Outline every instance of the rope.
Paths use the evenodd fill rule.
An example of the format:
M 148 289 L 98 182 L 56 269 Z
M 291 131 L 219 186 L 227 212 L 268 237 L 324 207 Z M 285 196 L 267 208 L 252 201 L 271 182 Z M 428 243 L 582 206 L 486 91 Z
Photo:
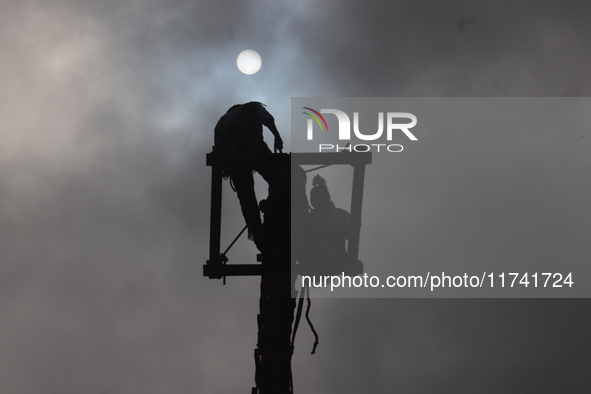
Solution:
M 311 306 L 311 300 L 309 294 L 309 290 L 308 286 L 304 286 L 300 292 L 300 296 L 298 302 L 298 307 L 296 315 L 296 319 L 294 323 L 294 328 L 292 334 L 291 342 L 292 348 L 292 355 L 293 355 L 295 339 L 302 313 L 304 297 L 308 298 L 307 299 L 308 303 L 305 315 L 307 321 L 315 337 L 315 340 L 311 354 L 315 354 L 316 349 L 319 343 L 319 337 L 309 317 L 309 313 Z
M 300 296 L 298 302 L 298 306 L 296 315 L 296 319 L 294 323 L 294 328 L 292 334 L 291 342 L 292 348 L 292 355 L 293 355 L 295 339 L 297 331 L 301 317 L 303 306 L 303 302 L 304 294 L 306 287 L 305 287 L 300 291 Z
M 328 165 L 321 165 L 321 166 L 306 170 L 305 169 L 305 173 L 306 173 L 320 169 L 330 166 L 332 165 L 330 164 L 326 164 Z
M 226 254 L 235 243 L 238 239 L 244 232 L 247 228 L 246 224 L 245 226 L 235 238 L 225 251 L 221 254 L 225 256 Z
M 307 307 L 305 316 L 308 323 L 315 337 L 315 341 L 313 345 L 313 349 L 311 353 L 311 354 L 315 354 L 316 348 L 319 342 L 319 338 L 317 333 L 309 317 L 309 313 L 311 306 L 311 300 L 309 294 L 309 287 L 307 290 L 307 297 L 308 305 Z

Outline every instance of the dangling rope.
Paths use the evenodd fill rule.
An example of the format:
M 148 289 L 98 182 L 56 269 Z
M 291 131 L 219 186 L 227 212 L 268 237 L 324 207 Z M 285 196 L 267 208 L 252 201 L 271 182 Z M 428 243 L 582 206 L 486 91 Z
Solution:
M 296 317 L 292 334 L 291 343 L 292 349 L 292 353 L 293 355 L 295 339 L 297 331 L 301 317 L 303 305 L 304 292 L 305 292 L 306 287 L 303 287 L 300 292 L 300 297 L 299 297 L 297 310 Z
M 305 315 L 307 321 L 315 337 L 315 340 L 311 354 L 315 354 L 316 349 L 319 342 L 319 337 L 309 317 L 309 313 L 311 306 L 311 300 L 309 294 L 309 288 L 306 284 L 300 291 L 300 296 L 298 302 L 298 307 L 296 317 L 294 324 L 294 329 L 293 329 L 291 342 L 292 348 L 292 353 L 293 355 L 295 339 L 302 313 L 304 297 L 308 298 L 307 299 L 308 303 Z
M 319 338 L 317 333 L 309 317 L 309 313 L 311 306 L 311 300 L 309 294 L 309 287 L 307 290 L 307 297 L 308 305 L 306 310 L 306 314 L 305 316 L 308 323 L 315 337 L 315 341 L 313 345 L 313 349 L 311 353 L 311 354 L 315 354 L 316 348 L 319 342 Z

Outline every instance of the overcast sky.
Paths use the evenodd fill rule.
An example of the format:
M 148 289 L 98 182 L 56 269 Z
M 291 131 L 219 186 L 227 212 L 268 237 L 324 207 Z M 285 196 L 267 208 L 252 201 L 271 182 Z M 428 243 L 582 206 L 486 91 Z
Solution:
M 208 251 L 210 171 L 204 160 L 213 143 L 213 129 L 218 118 L 234 103 L 256 100 L 266 103 L 289 147 L 290 98 L 300 96 L 533 96 L 590 96 L 591 3 L 583 1 L 342 1 L 333 3 L 306 1 L 157 1 L 7 0 L 0 2 L 0 231 L 0 393 L 247 393 L 253 385 L 259 287 L 257 278 L 228 278 L 228 285 L 201 277 Z M 588 387 L 591 313 L 589 300 L 316 300 L 311 313 L 321 339 L 316 355 L 309 355 L 313 340 L 305 325 L 300 328 L 293 362 L 294 384 L 297 393 L 358 393 L 362 392 L 457 393 L 585 392 Z M 564 168 L 579 172 L 562 182 L 559 172 L 547 186 L 561 188 L 555 197 L 540 196 L 539 209 L 552 206 L 554 214 L 568 202 L 581 210 L 581 216 L 568 210 L 553 228 L 556 235 L 564 227 L 570 241 L 560 245 L 582 245 L 589 240 L 588 188 L 580 185 L 590 166 L 584 152 L 591 150 L 591 134 L 578 137 Z M 223 246 L 244 226 L 236 198 L 225 184 Z M 264 63 L 257 75 L 245 76 L 236 67 L 236 56 L 245 48 L 259 51 Z M 434 191 L 408 168 L 395 179 L 405 184 L 404 199 Z M 458 173 L 438 200 L 441 208 L 464 193 L 471 173 Z M 445 228 L 448 234 L 468 232 L 464 226 L 478 209 L 476 203 L 461 217 L 443 211 L 440 220 L 454 218 Z M 548 189 L 525 189 L 516 201 L 507 193 L 509 211 L 498 208 L 504 218 L 523 211 L 523 203 Z M 235 263 L 250 263 L 257 252 L 252 243 L 242 239 L 228 256 Z M 467 192 L 490 208 L 493 202 L 483 193 Z M 464 18 L 477 20 L 462 32 L 457 22 Z M 470 257 L 490 252 L 471 243 Z M 438 258 L 436 254 L 422 244 L 421 257 Z M 463 157 L 480 169 L 479 154 Z M 392 228 L 406 244 L 404 228 Z M 432 165 L 445 173 L 447 160 Z M 538 211 L 527 208 L 525 218 L 534 217 Z M 489 233 L 503 238 L 502 226 Z M 578 249 L 571 256 L 589 258 Z M 544 163 L 541 156 L 526 165 Z M 410 224 L 410 212 L 399 212 Z M 536 245 L 531 236 L 526 247 Z

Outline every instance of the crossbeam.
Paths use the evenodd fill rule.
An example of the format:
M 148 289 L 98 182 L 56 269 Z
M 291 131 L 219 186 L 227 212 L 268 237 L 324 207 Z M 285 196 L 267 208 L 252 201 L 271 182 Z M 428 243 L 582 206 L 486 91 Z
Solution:
M 203 266 L 203 275 L 211 279 L 220 279 L 227 276 L 260 276 L 262 273 L 262 264 L 211 264 L 208 260 L 208 263 Z

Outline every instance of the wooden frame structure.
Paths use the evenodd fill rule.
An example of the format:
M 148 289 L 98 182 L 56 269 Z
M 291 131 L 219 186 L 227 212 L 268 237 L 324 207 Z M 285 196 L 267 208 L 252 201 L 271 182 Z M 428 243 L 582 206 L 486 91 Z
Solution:
M 210 231 L 209 258 L 203 268 L 203 275 L 211 279 L 220 279 L 229 276 L 245 276 L 262 275 L 262 264 L 227 264 L 227 260 L 224 255 L 220 253 L 221 230 L 222 194 L 222 170 L 219 155 L 214 145 L 211 152 L 206 155 L 206 165 L 212 167 Z M 365 178 L 365 166 L 372 163 L 372 152 L 354 152 L 342 151 L 340 152 L 312 153 L 291 153 L 291 159 L 292 165 L 320 165 L 324 166 L 337 165 L 351 165 L 354 169 L 350 212 L 352 221 L 358 225 L 353 226 L 353 233 L 348 245 L 347 252 L 351 258 L 358 259 L 359 244 L 364 182 Z M 260 254 L 256 260 L 261 261 Z

